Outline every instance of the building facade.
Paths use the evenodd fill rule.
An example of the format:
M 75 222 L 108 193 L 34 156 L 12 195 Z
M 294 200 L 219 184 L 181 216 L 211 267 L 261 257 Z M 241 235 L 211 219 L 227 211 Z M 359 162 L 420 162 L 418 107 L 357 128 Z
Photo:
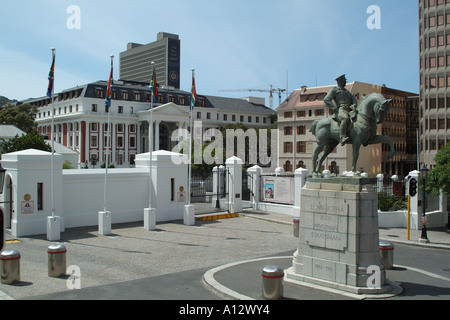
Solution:
M 420 58 L 420 162 L 432 168 L 436 164 L 434 159 L 438 151 L 449 142 L 450 138 L 450 71 L 450 2 L 447 0 L 419 0 L 419 36 Z
M 157 41 L 145 45 L 133 43 L 128 43 L 126 51 L 120 53 L 120 79 L 127 81 L 141 82 L 149 84 L 151 79 L 153 70 L 151 63 L 154 62 L 158 83 L 165 87 L 172 87 L 176 89 L 180 89 L 180 41 L 178 35 L 161 32 L 157 34 Z
M 27 100 L 22 102 L 37 106 L 39 110 L 35 119 L 38 124 L 38 132 L 49 138 L 53 136 L 56 142 L 68 147 L 80 153 L 78 163 L 79 167 L 87 167 L 98 166 L 106 162 L 106 156 L 109 155 L 108 162 L 118 167 L 134 166 L 135 155 L 149 151 L 150 123 L 153 123 L 153 150 L 172 150 L 180 142 L 173 138 L 173 132 L 178 129 L 190 130 L 190 113 L 189 108 L 191 92 L 173 89 L 160 89 L 157 102 L 153 104 L 153 112 L 151 112 L 151 91 L 148 86 L 140 83 L 121 81 L 115 81 L 112 91 L 112 104 L 109 110 L 105 109 L 106 81 L 98 81 L 81 86 L 65 90 L 55 95 L 54 118 L 54 129 L 52 135 L 52 101 L 47 97 Z M 228 124 L 242 123 L 250 127 L 271 127 L 275 112 L 257 100 L 247 99 L 238 99 L 199 95 L 192 113 L 194 123 L 202 123 L 195 128 L 193 138 L 202 143 L 211 139 L 217 130 L 221 130 Z M 110 148 L 107 147 L 108 119 L 108 112 L 110 112 L 111 131 Z
M 370 84 L 355 81 L 345 87 L 356 97 L 358 104 L 363 98 L 371 93 L 376 92 L 383 94 L 388 99 L 393 99 L 390 110 L 383 124 L 378 126 L 378 134 L 389 135 L 393 140 L 396 151 L 395 157 L 387 161 L 386 156 L 390 150 L 387 144 L 367 146 L 361 150 L 358 162 L 358 169 L 363 170 L 370 175 L 374 175 L 378 173 L 405 175 L 415 168 L 416 151 L 414 150 L 415 142 L 406 135 L 407 128 L 414 130 L 418 125 L 418 117 L 407 117 L 408 110 L 414 108 L 418 111 L 418 99 L 416 94 L 410 93 Z M 313 121 L 322 119 L 333 115 L 325 104 L 324 99 L 327 94 L 334 85 L 330 86 L 297 89 L 277 108 L 278 118 L 279 140 L 279 162 L 278 166 L 283 167 L 286 172 L 292 172 L 301 167 L 312 169 L 312 158 L 316 143 L 316 139 L 310 131 Z M 327 169 L 336 174 L 351 170 L 352 164 L 352 145 L 347 145 L 343 147 L 339 145 L 329 156 L 325 162 L 322 169 Z

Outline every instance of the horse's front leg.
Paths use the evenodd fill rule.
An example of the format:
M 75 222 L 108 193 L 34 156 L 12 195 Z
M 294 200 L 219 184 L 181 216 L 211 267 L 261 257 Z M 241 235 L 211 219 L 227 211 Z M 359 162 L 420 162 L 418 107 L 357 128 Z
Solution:
M 388 143 L 390 147 L 390 151 L 388 155 L 387 154 L 387 159 L 391 159 L 394 155 L 396 151 L 391 137 L 382 135 L 378 135 L 374 137 L 368 144 L 375 144 L 384 143 Z
M 353 173 L 356 173 L 357 171 L 357 163 L 359 156 L 359 152 L 361 145 L 362 144 L 358 141 L 354 141 L 353 144 L 353 156 L 352 169 Z

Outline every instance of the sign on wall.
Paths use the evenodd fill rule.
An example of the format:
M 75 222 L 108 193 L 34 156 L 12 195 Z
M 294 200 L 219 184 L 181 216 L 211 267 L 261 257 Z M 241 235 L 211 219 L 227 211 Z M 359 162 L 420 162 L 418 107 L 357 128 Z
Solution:
M 261 180 L 262 182 L 262 201 L 266 202 L 270 202 L 286 204 L 294 204 L 294 178 L 278 177 L 273 177 L 263 176 Z

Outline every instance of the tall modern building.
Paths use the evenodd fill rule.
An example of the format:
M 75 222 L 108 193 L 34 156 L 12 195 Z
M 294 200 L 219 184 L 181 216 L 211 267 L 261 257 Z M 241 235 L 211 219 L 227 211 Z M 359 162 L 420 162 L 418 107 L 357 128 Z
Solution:
M 180 41 L 178 35 L 161 32 L 157 36 L 157 41 L 145 45 L 133 43 L 128 43 L 126 52 L 120 52 L 120 80 L 145 83 L 149 84 L 152 76 L 152 67 L 151 63 L 155 61 L 155 66 L 157 77 L 157 82 L 160 86 L 171 87 L 176 89 L 180 89 Z
M 424 163 L 430 168 L 436 164 L 434 159 L 437 153 L 450 139 L 450 19 L 450 0 L 419 0 L 420 79 L 420 166 Z

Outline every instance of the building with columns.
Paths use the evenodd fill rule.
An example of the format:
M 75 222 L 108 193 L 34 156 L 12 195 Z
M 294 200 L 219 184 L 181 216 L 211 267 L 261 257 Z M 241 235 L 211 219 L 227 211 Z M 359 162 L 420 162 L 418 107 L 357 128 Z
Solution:
M 115 81 L 112 91 L 112 104 L 110 109 L 111 133 L 111 147 L 107 148 L 108 112 L 105 107 L 105 98 L 107 87 L 107 81 L 99 81 L 68 89 L 55 94 L 54 111 L 54 141 L 80 153 L 78 164 L 80 168 L 98 166 L 106 162 L 107 150 L 109 158 L 108 162 L 118 167 L 133 167 L 136 154 L 149 152 L 149 131 L 151 118 L 153 118 L 154 138 L 154 150 L 172 150 L 179 143 L 175 138 L 172 142 L 172 133 L 177 129 L 189 129 L 190 119 L 189 108 L 191 93 L 173 88 L 160 88 L 157 102 L 153 104 L 153 112 L 151 116 L 151 92 L 148 86 L 142 83 L 123 81 Z M 220 130 L 228 124 L 243 123 L 250 127 L 267 127 L 271 125 L 275 111 L 264 105 L 264 98 L 246 98 L 240 99 L 198 95 L 198 100 L 193 111 L 193 121 L 201 121 L 202 125 L 194 133 L 194 139 L 204 141 L 211 139 L 211 128 Z M 36 118 L 39 133 L 51 139 L 52 133 L 52 112 L 53 104 L 50 98 L 44 97 L 19 102 L 29 103 L 38 107 Z

